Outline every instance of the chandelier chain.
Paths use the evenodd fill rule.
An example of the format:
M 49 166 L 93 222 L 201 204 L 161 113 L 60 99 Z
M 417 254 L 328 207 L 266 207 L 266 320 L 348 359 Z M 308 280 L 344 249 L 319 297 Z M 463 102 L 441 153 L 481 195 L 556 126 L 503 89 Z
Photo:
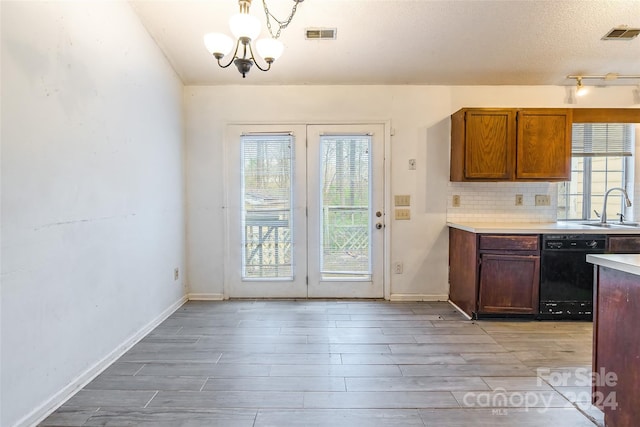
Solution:
M 301 0 L 294 0 L 294 5 L 291 12 L 289 16 L 286 20 L 282 21 L 278 20 L 269 10 L 266 3 L 266 0 L 263 0 L 263 5 L 266 16 L 267 27 L 273 39 L 277 39 L 280 37 L 282 29 L 285 29 L 291 22 L 296 12 L 298 4 Z M 278 25 L 278 29 L 275 35 L 273 32 L 270 18 L 276 21 Z

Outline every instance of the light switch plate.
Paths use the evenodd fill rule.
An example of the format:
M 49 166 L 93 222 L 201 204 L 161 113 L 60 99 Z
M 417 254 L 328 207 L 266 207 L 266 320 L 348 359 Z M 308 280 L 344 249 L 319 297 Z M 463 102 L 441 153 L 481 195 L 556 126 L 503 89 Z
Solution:
M 402 208 L 403 209 L 395 209 L 395 219 L 398 220 L 410 220 L 411 215 L 410 213 L 410 209 L 406 209 Z
M 410 206 L 410 195 L 395 195 L 394 198 L 395 206 Z

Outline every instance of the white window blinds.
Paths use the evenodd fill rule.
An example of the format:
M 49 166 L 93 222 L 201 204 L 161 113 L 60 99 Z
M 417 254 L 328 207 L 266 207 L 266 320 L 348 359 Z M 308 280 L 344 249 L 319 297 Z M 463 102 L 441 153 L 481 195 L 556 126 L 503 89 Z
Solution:
M 293 214 L 292 203 L 293 136 L 286 134 L 273 134 L 271 135 L 246 135 L 241 137 L 242 163 L 242 192 L 243 256 L 242 275 L 243 279 L 289 279 L 293 278 L 292 225 Z
M 632 156 L 634 141 L 634 126 L 629 124 L 611 123 L 574 123 L 572 131 L 572 156 L 578 157 L 619 156 Z

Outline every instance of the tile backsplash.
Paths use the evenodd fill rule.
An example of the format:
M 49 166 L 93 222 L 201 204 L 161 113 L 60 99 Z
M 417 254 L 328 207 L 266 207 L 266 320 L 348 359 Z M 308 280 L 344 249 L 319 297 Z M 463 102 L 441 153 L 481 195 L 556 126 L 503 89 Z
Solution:
M 448 182 L 447 221 L 482 222 L 555 222 L 557 217 L 557 183 L 486 182 L 480 183 Z M 535 206 L 535 195 L 548 195 L 550 199 L 550 206 Z M 516 194 L 523 194 L 523 206 L 515 206 Z M 453 195 L 459 196 L 461 206 L 453 207 Z

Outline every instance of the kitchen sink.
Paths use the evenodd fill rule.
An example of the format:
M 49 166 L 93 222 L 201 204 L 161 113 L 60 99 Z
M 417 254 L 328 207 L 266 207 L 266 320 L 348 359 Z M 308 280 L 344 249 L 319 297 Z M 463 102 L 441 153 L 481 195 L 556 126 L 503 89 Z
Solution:
M 615 228 L 620 227 L 624 228 L 627 227 L 632 228 L 636 228 L 640 227 L 640 223 L 635 222 L 631 222 L 617 223 L 616 222 L 612 223 L 589 222 L 588 222 L 582 223 L 582 225 L 584 225 L 603 228 Z
M 596 227 L 608 228 L 612 227 L 612 225 L 608 223 L 604 223 L 595 222 L 591 223 L 582 223 L 582 225 L 584 225 Z

